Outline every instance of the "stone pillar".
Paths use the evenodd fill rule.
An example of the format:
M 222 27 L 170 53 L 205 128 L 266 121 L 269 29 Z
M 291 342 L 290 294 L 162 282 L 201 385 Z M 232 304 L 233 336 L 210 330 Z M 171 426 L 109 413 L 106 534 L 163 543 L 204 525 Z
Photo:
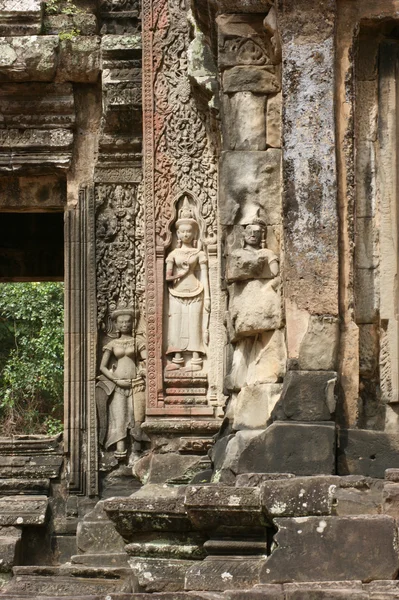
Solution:
M 334 26 L 336 13 L 335 0 L 308 2 L 304 0 L 282 0 L 279 9 L 279 26 L 282 39 L 283 68 L 282 77 L 284 117 L 283 136 L 283 174 L 284 258 L 283 279 L 286 315 L 289 369 L 293 371 L 286 386 L 300 393 L 303 387 L 313 382 L 316 375 L 321 386 L 316 385 L 310 401 L 316 404 L 327 402 L 327 382 L 335 377 L 339 333 L 338 314 L 338 225 L 335 142 L 334 95 Z M 330 372 L 324 377 L 317 372 Z M 305 420 L 298 414 L 296 420 Z

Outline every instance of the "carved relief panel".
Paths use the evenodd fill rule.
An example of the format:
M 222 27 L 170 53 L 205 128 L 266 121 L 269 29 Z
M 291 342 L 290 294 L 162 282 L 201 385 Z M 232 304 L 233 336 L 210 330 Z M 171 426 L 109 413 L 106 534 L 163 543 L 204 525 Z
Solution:
M 147 414 L 151 417 L 167 415 L 212 418 L 215 413 L 214 405 L 222 404 L 222 379 L 220 350 L 223 346 L 222 335 L 222 297 L 219 285 L 217 203 L 217 164 L 209 109 L 194 92 L 189 75 L 189 50 L 190 42 L 189 2 L 175 0 L 147 1 L 143 5 L 144 33 L 145 202 L 146 216 L 146 269 L 147 285 L 146 304 L 148 347 L 148 405 Z

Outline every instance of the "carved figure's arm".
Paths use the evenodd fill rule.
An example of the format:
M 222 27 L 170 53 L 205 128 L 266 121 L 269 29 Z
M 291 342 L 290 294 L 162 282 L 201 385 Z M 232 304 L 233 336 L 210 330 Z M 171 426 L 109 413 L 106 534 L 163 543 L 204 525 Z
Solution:
M 208 262 L 204 262 L 200 264 L 201 270 L 201 277 L 204 288 L 204 305 L 205 311 L 209 313 L 211 309 L 210 291 L 209 278 Z
M 277 258 L 273 257 L 269 260 L 269 267 L 272 274 L 275 278 L 279 273 L 279 263 Z
M 146 377 L 146 366 L 147 352 L 145 346 L 144 348 L 140 350 L 140 359 L 138 367 L 138 375 L 140 378 L 140 376 L 144 378 Z
M 111 356 L 111 350 L 107 349 L 105 349 L 103 355 L 100 366 L 100 370 L 103 375 L 113 382 L 115 382 L 118 380 L 114 377 L 113 373 L 108 367 L 109 360 Z

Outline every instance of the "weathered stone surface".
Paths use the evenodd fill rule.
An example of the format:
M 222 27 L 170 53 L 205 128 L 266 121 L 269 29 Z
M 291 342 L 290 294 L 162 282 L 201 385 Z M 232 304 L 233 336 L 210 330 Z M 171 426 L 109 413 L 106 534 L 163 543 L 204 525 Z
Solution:
M 125 546 L 123 539 L 116 530 L 114 525 L 108 518 L 104 510 L 104 501 L 99 501 L 93 511 L 86 514 L 82 521 L 78 522 L 77 535 L 77 545 L 79 552 L 93 554 L 100 554 L 124 552 Z
M 153 558 L 136 558 L 130 558 L 129 563 L 132 571 L 137 578 L 140 588 L 148 593 L 153 592 L 176 592 L 185 590 L 184 584 L 186 572 L 192 566 L 197 565 L 196 561 Z
M 254 335 L 267 331 L 279 329 L 282 324 L 281 297 L 276 288 L 275 280 L 268 281 L 256 280 L 245 282 L 238 282 L 234 283 L 229 286 L 229 295 L 230 301 L 229 306 L 230 314 L 236 337 Z
M 354 598 L 354 600 L 368 600 L 369 596 L 367 591 L 363 590 L 360 582 L 319 582 L 313 583 L 299 584 L 301 583 L 285 584 L 283 587 L 285 596 L 285 600 L 346 600 L 349 598 Z
M 0 81 L 50 81 L 54 78 L 57 65 L 57 51 L 59 43 L 58 36 L 23 36 L 10 38 L 0 37 Z
M 279 422 L 275 422 L 263 432 L 259 434 L 247 443 L 240 453 L 236 473 L 252 472 L 288 472 L 299 475 L 335 474 L 335 426 L 331 424 L 306 424 Z
M 0 573 L 5 573 L 10 572 L 13 566 L 17 563 L 19 554 L 22 532 L 22 528 L 18 527 L 4 527 L 0 526 Z
M 311 421 L 327 421 L 332 418 L 333 413 L 335 412 L 336 402 L 334 391 L 337 376 L 336 372 L 330 371 L 288 371 L 285 377 L 280 400 L 276 405 L 273 412 L 273 419 L 278 420 Z
M 382 484 L 381 487 L 373 486 L 369 488 L 345 488 L 337 487 L 333 494 L 333 510 L 332 514 L 339 516 L 375 515 L 382 513 Z
M 263 152 L 226 152 L 222 153 L 220 189 L 220 217 L 222 225 L 232 225 L 238 221 L 244 222 L 252 218 L 259 207 L 262 216 L 268 225 L 279 224 L 281 219 L 281 206 L 280 202 L 281 192 L 281 151 L 277 149 L 270 149 Z
M 45 22 L 46 35 L 56 35 L 63 32 L 79 31 L 81 36 L 91 36 L 97 34 L 97 21 L 95 15 L 90 13 L 79 13 L 71 15 L 62 14 L 46 15 Z
M 336 198 L 337 190 L 335 157 L 334 84 L 330 75 L 334 68 L 334 27 L 336 4 L 332 1 L 315 4 L 295 4 L 290 0 L 285 0 L 279 7 L 279 25 L 284 51 L 284 68 L 282 72 L 285 123 L 284 132 L 284 213 L 286 297 L 300 309 L 307 310 L 310 314 L 338 316 L 338 215 Z M 287 328 L 295 326 L 287 316 Z
M 220 591 L 234 589 L 247 589 L 252 587 L 259 582 L 259 576 L 261 567 L 265 560 L 259 557 L 238 557 L 212 556 L 192 566 L 186 573 L 185 589 L 190 590 L 211 590 Z
M 0 36 L 31 35 L 39 34 L 41 32 L 42 20 L 42 3 L 38 0 L 18 0 L 18 3 L 14 0 L 2 0 L 0 4 Z
M 254 429 L 265 428 L 271 416 L 272 411 L 280 397 L 282 388 L 282 384 L 260 384 L 248 385 L 241 390 L 237 397 L 234 410 L 233 430 L 248 429 Z
M 226 600 L 285 600 L 285 596 L 282 585 L 274 584 L 270 585 L 264 584 L 262 585 L 258 585 L 249 590 L 227 590 L 223 595 Z
M 0 525 L 5 526 L 9 526 L 44 525 L 46 520 L 48 504 L 48 498 L 45 496 L 6 496 L 0 498 Z
M 59 61 L 57 72 L 57 81 L 63 82 L 70 81 L 80 83 L 94 83 L 98 79 L 100 72 L 100 38 L 96 36 L 78 36 L 70 40 L 61 40 L 60 45 Z
M 209 485 L 207 486 L 188 486 L 185 499 L 185 506 L 190 519 L 196 529 L 205 530 L 214 534 L 220 528 L 225 532 L 230 529 L 235 532 L 240 528 L 254 528 L 266 525 L 266 521 L 262 509 L 259 488 L 239 488 L 217 485 Z
M 117 531 L 128 541 L 133 541 L 138 532 L 165 531 L 171 531 L 175 532 L 191 530 L 191 525 L 185 511 L 184 502 L 185 486 L 178 486 L 174 487 L 165 485 L 148 484 L 128 498 L 117 498 L 106 500 L 104 504 L 104 509 L 111 520 L 115 523 Z
M 395 483 L 385 483 L 383 490 L 382 499 L 382 509 L 383 513 L 393 517 L 397 520 L 399 519 L 399 484 Z
M 298 356 L 298 362 L 300 370 L 323 370 L 330 371 L 335 369 L 337 357 L 339 341 L 339 320 L 336 318 L 307 315 L 308 322 L 306 331 L 300 342 Z
M 218 468 L 215 471 L 212 481 L 216 483 L 220 481 L 228 485 L 234 485 L 236 473 L 239 473 L 238 468 L 239 461 L 242 454 L 251 442 L 251 440 L 256 439 L 262 430 L 240 430 L 228 441 L 223 458 L 221 455 Z M 253 472 L 255 469 L 244 468 L 244 472 L 249 471 Z M 265 472 L 264 468 L 259 472 Z
M 266 97 L 249 92 L 239 92 L 230 96 L 226 96 L 224 101 L 225 105 L 226 117 L 225 150 L 248 150 L 261 151 L 266 149 Z
M 357 580 L 368 581 L 382 579 L 394 579 L 398 573 L 399 565 L 397 550 L 397 535 L 394 518 L 384 516 L 352 517 L 330 517 L 307 517 L 288 519 L 275 519 L 279 531 L 275 537 L 278 546 L 267 560 L 261 572 L 261 582 L 270 583 L 280 583 L 294 581 L 322 581 Z M 378 554 L 371 553 L 369 546 L 370 538 L 378 549 Z M 335 551 L 337 547 L 341 548 L 339 552 Z M 340 543 L 344 538 L 345 544 Z
M 331 515 L 333 504 L 334 494 L 339 484 L 339 477 L 330 476 L 332 477 L 311 477 L 305 478 L 297 477 L 292 479 L 263 482 L 261 486 L 261 497 L 262 505 L 267 515 L 271 517 L 286 517 L 293 516 L 297 517 L 317 515 Z
M 196 472 L 203 470 L 206 466 L 203 461 L 204 457 L 195 454 L 191 455 L 182 455 L 171 453 L 166 454 L 154 454 L 150 464 L 149 475 L 147 480 L 149 484 L 156 484 L 178 482 L 183 484 L 189 482 Z
M 281 88 L 278 75 L 276 71 L 275 67 L 264 67 L 238 66 L 225 71 L 223 75 L 223 91 L 227 93 L 242 92 L 247 91 L 260 94 L 272 94 L 278 92 Z
M 271 481 L 275 481 L 289 479 L 293 479 L 295 475 L 288 473 L 244 473 L 236 476 L 235 487 L 259 487 L 262 483 Z
M 390 434 L 380 431 L 356 430 L 340 430 L 339 434 L 338 449 L 338 461 L 337 466 L 339 475 L 347 475 L 351 474 L 360 475 L 383 479 L 386 468 L 399 468 L 399 436 L 395 434 Z
M 274 95 L 270 95 L 267 100 L 266 132 L 266 137 L 267 145 L 272 147 L 279 148 L 282 146 L 282 95 L 281 93 Z

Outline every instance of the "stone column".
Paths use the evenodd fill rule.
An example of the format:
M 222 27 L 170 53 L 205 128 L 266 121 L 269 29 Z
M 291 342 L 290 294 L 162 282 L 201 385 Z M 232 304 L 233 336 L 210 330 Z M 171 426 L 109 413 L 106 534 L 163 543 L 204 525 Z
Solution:
M 328 398 L 329 383 L 335 378 L 337 348 L 339 335 L 338 312 L 338 222 L 335 146 L 334 95 L 334 28 L 336 13 L 335 0 L 308 2 L 304 0 L 283 0 L 279 7 L 279 27 L 282 39 L 283 66 L 282 79 L 284 112 L 283 117 L 283 209 L 285 254 L 283 273 L 287 331 L 289 373 L 285 383 L 282 401 L 293 391 L 298 399 L 305 390 L 310 409 L 307 418 L 314 412 L 313 420 L 320 420 L 322 411 L 318 410 L 327 403 L 331 413 L 335 396 Z M 304 420 L 301 407 L 297 407 L 295 420 Z

